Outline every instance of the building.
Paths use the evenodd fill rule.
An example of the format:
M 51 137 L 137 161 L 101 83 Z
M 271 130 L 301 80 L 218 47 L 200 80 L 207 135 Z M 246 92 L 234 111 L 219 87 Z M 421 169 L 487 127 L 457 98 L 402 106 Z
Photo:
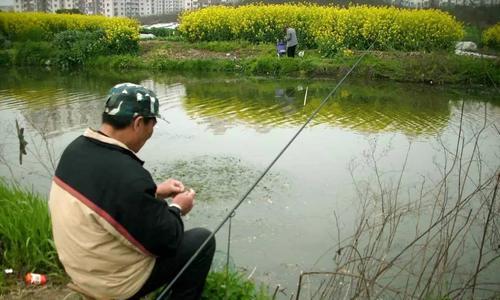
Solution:
M 139 10 L 139 16 L 157 15 L 161 15 L 175 13 L 183 10 L 185 6 L 184 0 L 143 0 L 139 2 L 140 7 Z M 193 0 L 189 0 L 190 4 Z
M 102 9 L 102 1 L 98 0 L 42 0 L 44 1 L 37 0 L 38 4 L 36 9 L 20 9 L 15 11 L 42 11 L 55 13 L 57 10 L 64 9 L 77 9 L 81 12 L 85 14 L 103 14 Z M 36 6 L 26 4 L 29 2 L 36 2 L 32 0 L 15 0 L 17 6 L 17 2 L 23 3 L 22 7 L 34 7 Z
M 14 5 L 0 5 L 0 11 L 8 12 L 13 11 L 14 11 Z
M 439 1 L 439 6 L 454 6 L 458 5 L 463 6 L 491 6 L 500 5 L 500 0 L 443 0 Z
M 184 0 L 183 3 L 183 10 L 189 10 L 197 8 L 194 6 L 197 5 L 197 0 Z
M 103 10 L 102 14 L 109 17 L 116 16 L 128 16 L 130 17 L 139 16 L 139 6 L 141 1 L 137 0 L 102 0 Z
M 476 6 L 474 7 L 483 6 L 491 6 L 500 5 L 500 0 L 392 0 L 392 4 L 399 6 L 413 8 L 426 8 L 433 7 L 454 6 Z
M 186 9 L 185 1 L 189 1 L 189 9 L 191 9 L 191 3 L 198 1 L 196 0 L 101 0 L 102 4 L 101 14 L 108 16 L 142 16 L 161 15 L 175 13 Z
M 103 3 L 102 1 L 94 0 L 80 0 L 80 4 L 83 9 L 80 9 L 83 13 L 91 15 L 98 14 L 104 14 L 104 10 Z
M 174 14 L 181 11 L 201 8 L 218 4 L 234 4 L 240 0 L 14 0 L 13 10 L 18 12 L 25 11 L 38 11 L 55 12 L 60 9 L 77 9 L 86 14 L 98 14 L 108 16 L 130 16 L 128 17 L 163 15 Z M 387 0 L 387 4 L 392 4 L 398 6 L 412 8 L 423 8 L 445 6 L 487 6 L 500 5 L 500 0 Z M 2 10 L 8 10 L 1 7 Z
M 22 12 L 26 11 L 30 12 L 31 11 L 46 11 L 46 1 L 38 0 L 15 0 L 14 3 L 14 11 L 17 12 Z
M 18 12 L 27 11 L 38 11 L 55 12 L 61 9 L 77 9 L 86 14 L 98 14 L 108 16 L 126 16 L 130 17 L 139 16 L 159 15 L 175 13 L 187 9 L 197 8 L 192 4 L 197 2 L 197 0 L 15 0 L 13 10 Z
M 153 12 L 153 1 L 155 0 L 141 0 L 139 4 L 139 15 L 141 16 L 145 16 L 154 15 Z

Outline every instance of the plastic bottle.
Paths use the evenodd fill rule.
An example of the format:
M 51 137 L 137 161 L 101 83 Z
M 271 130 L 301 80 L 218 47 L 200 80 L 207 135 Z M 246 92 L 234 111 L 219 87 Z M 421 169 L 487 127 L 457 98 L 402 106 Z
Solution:
M 27 273 L 24 279 L 26 284 L 29 285 L 45 285 L 47 281 L 47 276 L 43 274 L 31 273 Z

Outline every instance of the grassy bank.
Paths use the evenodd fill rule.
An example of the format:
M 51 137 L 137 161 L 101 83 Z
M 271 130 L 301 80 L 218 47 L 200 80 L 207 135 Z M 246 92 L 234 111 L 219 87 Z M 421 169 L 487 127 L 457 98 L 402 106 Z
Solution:
M 242 41 L 210 42 L 189 43 L 185 41 L 150 40 L 139 42 L 139 53 L 120 55 L 100 55 L 93 57 L 82 55 L 77 49 L 69 55 L 64 55 L 54 49 L 49 43 L 37 42 L 17 43 L 12 49 L 0 50 L 0 65 L 13 67 L 20 66 L 40 66 L 60 68 L 67 68 L 77 64 L 83 69 L 124 70 L 137 70 L 215 72 L 247 76 L 290 77 L 310 78 L 327 77 L 341 77 L 365 51 L 344 50 L 333 58 L 325 58 L 317 49 L 304 49 L 304 56 L 295 58 L 277 57 L 274 44 L 253 44 Z M 444 50 L 436 52 L 370 51 L 359 66 L 355 70 L 352 76 L 371 79 L 387 79 L 402 82 L 410 82 L 439 84 L 500 86 L 500 59 L 482 59 L 477 57 L 461 56 Z
M 47 201 L 38 195 L 14 184 L 8 184 L 0 177 L 0 271 L 0 298 L 15 299 L 62 299 L 71 292 L 63 286 L 70 281 L 58 260 L 51 233 L 51 224 Z M 261 300 L 270 299 L 264 286 L 259 287 L 252 281 L 247 279 L 240 273 L 236 271 L 217 271 L 209 274 L 202 299 L 221 299 L 230 294 L 233 299 L 257 299 Z M 29 289 L 25 290 L 22 278 L 26 272 L 33 272 L 46 274 L 49 280 L 48 288 L 37 290 Z M 5 269 L 13 269 L 13 274 L 4 273 Z
M 208 42 L 196 44 L 186 42 L 146 41 L 140 44 L 140 55 L 128 55 L 100 57 L 88 63 L 87 67 L 109 69 L 144 69 L 166 71 L 212 71 L 254 76 L 283 76 L 307 78 L 324 77 L 341 77 L 365 51 L 351 51 L 347 50 L 333 58 L 323 58 L 317 50 L 304 50 L 304 57 L 289 58 L 276 56 L 274 45 L 270 44 L 253 45 L 245 42 Z M 352 76 L 374 79 L 388 79 L 401 82 L 415 82 L 437 84 L 475 84 L 491 86 L 500 85 L 500 59 L 482 59 L 475 57 L 460 56 L 445 51 L 428 53 L 422 52 L 406 52 L 392 51 L 388 52 L 370 51 L 354 72 Z

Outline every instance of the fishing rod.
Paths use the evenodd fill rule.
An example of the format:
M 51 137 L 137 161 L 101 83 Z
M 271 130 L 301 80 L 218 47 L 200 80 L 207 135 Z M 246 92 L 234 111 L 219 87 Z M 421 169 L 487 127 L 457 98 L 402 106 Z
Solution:
M 235 214 L 235 212 L 243 202 L 278 160 L 295 140 L 298 136 L 317 114 L 330 98 L 343 83 L 369 51 L 375 43 L 375 40 L 369 47 L 363 55 L 358 58 L 351 68 L 331 91 L 322 101 L 318 107 L 313 112 L 306 121 L 283 148 L 262 173 L 254 183 L 237 203 L 209 236 L 205 240 L 197 250 L 185 264 L 183 267 L 166 287 L 165 287 L 156 300 L 162 300 L 165 295 L 171 289 L 173 285 L 190 265 L 206 245 L 229 219 Z

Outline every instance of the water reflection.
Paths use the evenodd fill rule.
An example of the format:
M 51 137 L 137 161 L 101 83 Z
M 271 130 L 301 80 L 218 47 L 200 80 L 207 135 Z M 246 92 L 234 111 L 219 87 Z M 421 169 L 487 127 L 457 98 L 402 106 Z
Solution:
M 296 89 L 292 87 L 289 87 L 285 88 L 276 88 L 275 91 L 275 97 L 277 100 L 281 100 L 281 112 L 285 115 L 291 115 L 297 111 L 295 105 L 296 99 L 295 94 L 296 96 Z
M 101 113 L 103 109 L 103 97 L 95 95 L 82 95 L 77 102 L 67 98 L 68 101 L 59 101 L 56 105 L 50 104 L 43 108 L 31 109 L 22 109 L 20 113 L 24 116 L 25 120 L 38 130 L 44 133 L 49 137 L 57 136 L 65 132 L 73 131 L 79 129 L 89 126 L 95 128 L 100 122 Z
M 302 85 L 282 85 L 272 82 L 252 82 L 246 81 L 237 86 L 220 83 L 186 85 L 187 95 L 184 103 L 187 113 L 203 118 L 210 123 L 224 121 L 229 128 L 232 119 L 257 127 L 294 126 L 304 123 L 305 121 L 330 91 L 330 84 L 323 82 L 310 83 L 305 89 Z M 397 130 L 409 135 L 434 134 L 443 128 L 449 119 L 450 111 L 448 100 L 431 92 L 397 89 L 397 86 L 363 86 L 350 84 L 343 87 L 326 105 L 312 122 L 312 126 L 319 124 L 353 129 L 357 131 L 370 132 L 390 131 Z
M 242 123 L 250 125 L 260 132 L 265 132 L 275 126 L 295 126 L 304 122 L 329 92 L 330 84 L 326 82 L 316 82 L 307 85 L 308 94 L 306 99 L 306 89 L 300 84 L 293 84 L 244 80 L 237 82 L 202 82 L 170 83 L 148 79 L 136 81 L 156 91 L 162 104 L 161 109 L 163 114 L 176 107 L 183 106 L 189 115 L 205 125 L 216 134 L 222 134 L 229 128 L 235 127 Z M 345 85 L 327 104 L 313 121 L 312 126 L 320 124 L 348 128 L 358 131 L 369 132 L 391 131 L 397 130 L 409 135 L 432 134 L 439 132 L 448 121 L 450 112 L 448 101 L 429 91 L 417 91 L 400 88 L 396 85 L 387 86 Z M 28 120 L 38 125 L 51 135 L 78 128 L 99 125 L 104 96 L 109 87 L 123 79 L 110 78 L 105 80 L 82 76 L 71 77 L 61 76 L 50 76 L 44 77 L 30 76 L 22 77 L 18 72 L 3 82 L 2 104 L 8 107 L 17 107 Z
M 292 127 L 302 124 L 330 91 L 333 83 L 322 81 L 312 82 L 286 81 L 222 80 L 194 80 L 190 78 L 162 77 L 148 78 L 143 74 L 83 73 L 70 75 L 51 72 L 49 76 L 40 73 L 11 70 L 0 75 L 2 83 L 0 93 L 3 110 L 13 108 L 20 111 L 29 122 L 41 128 L 50 135 L 57 135 L 69 131 L 89 126 L 98 126 L 105 96 L 110 86 L 125 81 L 140 83 L 156 91 L 161 103 L 161 112 L 167 119 L 172 110 L 183 108 L 192 119 L 204 125 L 215 134 L 223 134 L 227 129 L 237 127 L 244 124 L 253 128 L 258 132 L 266 132 L 275 127 Z M 392 84 L 358 84 L 344 84 L 312 122 L 311 126 L 318 125 L 340 127 L 362 132 L 398 131 L 408 135 L 432 135 L 438 133 L 446 125 L 450 118 L 450 100 L 460 100 L 460 96 L 453 95 L 430 89 Z
M 122 79 L 105 76 L 106 80 L 86 74 L 68 75 L 54 73 L 49 76 L 37 76 L 38 73 L 24 73 L 12 70 L 0 78 L 2 82 L 0 95 L 2 110 L 13 109 L 19 111 L 29 125 L 49 137 L 57 136 L 65 132 L 73 131 L 87 127 L 97 127 L 100 123 L 106 94 L 110 87 L 119 82 L 126 81 L 138 82 L 158 92 L 162 111 L 166 111 L 173 105 L 177 105 L 185 95 L 185 87 L 181 84 L 159 84 L 152 80 L 140 80 L 140 78 L 126 77 Z

